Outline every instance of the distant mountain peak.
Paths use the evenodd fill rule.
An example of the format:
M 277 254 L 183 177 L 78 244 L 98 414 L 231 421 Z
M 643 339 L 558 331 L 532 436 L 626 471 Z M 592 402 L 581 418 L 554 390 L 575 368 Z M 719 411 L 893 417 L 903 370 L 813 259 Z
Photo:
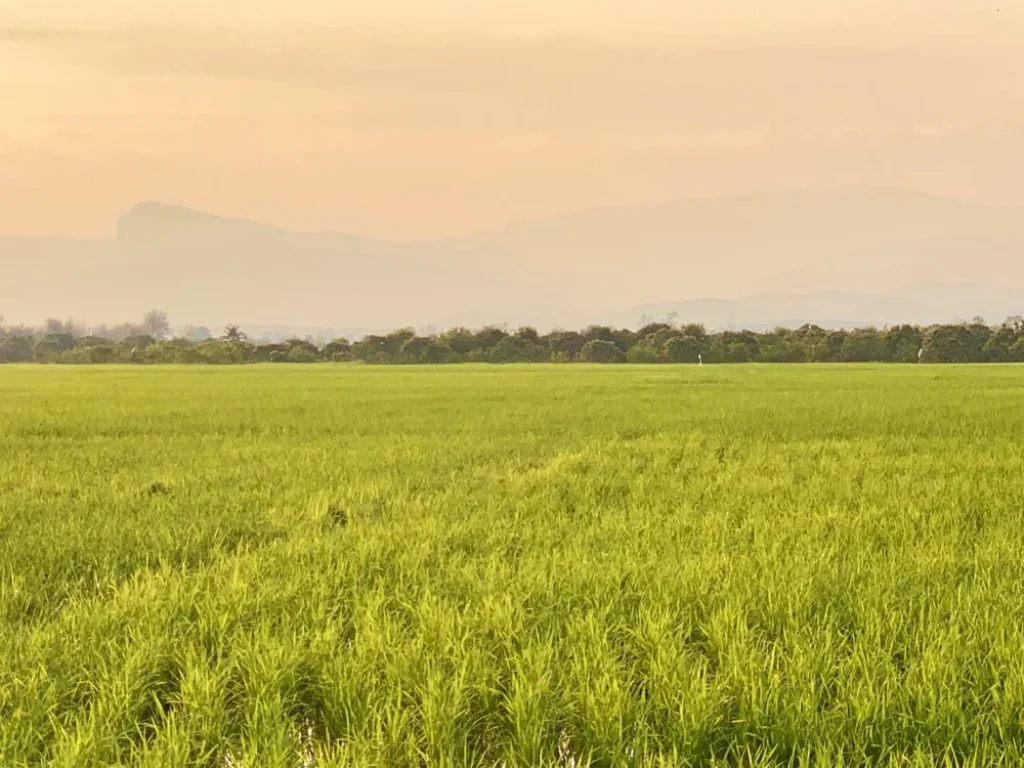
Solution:
M 184 206 L 155 201 L 141 201 L 135 205 L 125 214 L 120 218 L 125 219 L 141 218 L 154 220 L 188 221 L 192 220 L 226 222 L 231 220 L 202 211 Z
M 154 214 L 158 215 L 167 214 L 175 215 L 180 214 L 194 215 L 211 218 L 221 218 L 186 206 L 179 205 L 153 200 L 144 200 L 136 203 L 130 211 L 125 215 L 149 215 Z
M 187 239 L 195 237 L 210 237 L 265 236 L 279 232 L 276 228 L 244 220 L 225 218 L 182 206 L 146 200 L 137 204 L 117 221 L 118 239 Z
M 400 248 L 401 244 L 337 231 L 306 232 L 288 229 L 247 219 L 225 217 L 183 206 L 154 201 L 142 201 L 117 220 L 117 235 L 119 240 L 150 241 L 154 240 L 175 241 L 200 239 L 218 242 L 232 242 L 256 240 L 277 241 L 302 237 L 308 244 L 319 242 L 334 246 L 345 245 L 363 247 Z

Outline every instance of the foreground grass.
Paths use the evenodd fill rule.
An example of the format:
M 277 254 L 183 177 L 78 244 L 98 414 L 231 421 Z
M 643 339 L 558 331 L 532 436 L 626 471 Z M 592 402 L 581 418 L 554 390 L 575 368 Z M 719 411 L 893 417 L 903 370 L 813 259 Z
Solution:
M 225 369 L 0 369 L 0 766 L 349 766 L 1016 765 L 1024 759 L 1024 369 L 1009 367 L 469 367 L 416 370 L 325 367 Z

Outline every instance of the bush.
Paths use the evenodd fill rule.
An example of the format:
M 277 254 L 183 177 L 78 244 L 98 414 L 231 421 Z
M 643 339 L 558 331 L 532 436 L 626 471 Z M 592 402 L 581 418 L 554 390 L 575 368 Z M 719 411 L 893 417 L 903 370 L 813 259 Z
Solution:
M 323 352 L 325 357 L 335 362 L 344 362 L 352 359 L 352 347 L 348 340 L 343 338 L 339 338 L 333 340 L 324 347 Z
M 669 361 L 676 363 L 694 363 L 698 362 L 701 351 L 701 346 L 699 340 L 695 338 L 686 336 L 677 336 L 668 340 L 666 347 L 666 355 Z
M 304 346 L 294 346 L 289 351 L 286 358 L 288 363 L 314 363 L 318 360 L 316 353 Z
M 629 363 L 646 364 L 651 364 L 663 362 L 662 357 L 656 348 L 645 342 L 632 347 L 627 354 L 627 359 Z
M 749 362 L 752 357 L 751 348 L 747 345 L 741 342 L 734 342 L 727 345 L 724 355 L 724 361 L 730 363 L 742 363 Z
M 446 344 L 436 341 L 431 341 L 424 349 L 422 355 L 423 362 L 430 364 L 441 364 L 454 362 L 456 358 L 454 350 Z
M 580 355 L 580 359 L 585 362 L 596 363 L 620 363 L 625 361 L 626 357 L 622 351 L 614 342 L 601 339 L 594 339 L 586 343 L 581 350 Z
M 32 339 L 27 336 L 12 336 L 0 342 L 0 363 L 21 363 L 30 361 L 32 358 Z
M 86 364 L 90 364 L 89 354 L 90 350 L 87 348 L 80 348 L 70 350 L 60 353 L 56 360 L 58 363 L 71 365 Z
M 425 337 L 413 336 L 402 343 L 399 352 L 399 362 L 406 363 L 424 363 L 423 356 L 431 340 Z
M 548 349 L 541 345 L 521 336 L 506 336 L 496 343 L 491 352 L 491 361 L 498 363 L 516 363 L 539 362 L 545 361 L 549 354 Z
M 245 342 L 237 341 L 229 341 L 211 340 L 200 344 L 196 349 L 203 362 L 218 365 L 226 365 L 241 364 L 256 361 L 256 351 L 255 347 Z
M 798 344 L 785 341 L 775 343 L 763 346 L 760 351 L 760 359 L 763 362 L 776 363 L 794 363 L 805 362 L 807 357 L 805 348 Z

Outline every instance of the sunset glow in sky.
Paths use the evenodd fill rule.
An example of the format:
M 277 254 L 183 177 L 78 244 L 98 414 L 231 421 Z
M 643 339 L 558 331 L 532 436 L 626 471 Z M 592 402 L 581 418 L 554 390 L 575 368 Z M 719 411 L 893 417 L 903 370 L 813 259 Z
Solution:
M 599 206 L 778 187 L 856 183 L 890 184 L 991 202 L 1024 204 L 1024 13 L 1020 0 L 863 0 L 859 2 L 640 0 L 380 0 L 371 4 L 330 0 L 0 0 L 0 233 L 109 235 L 118 216 L 140 200 L 159 200 L 300 229 L 333 229 L 404 240 L 484 230 L 513 220 Z

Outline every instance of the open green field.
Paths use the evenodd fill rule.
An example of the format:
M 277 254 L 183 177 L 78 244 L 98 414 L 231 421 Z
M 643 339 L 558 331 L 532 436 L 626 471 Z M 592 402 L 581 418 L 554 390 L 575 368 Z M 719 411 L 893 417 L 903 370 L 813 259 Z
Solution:
M 391 766 L 1021 765 L 1024 752 L 1024 368 L 903 366 L 689 367 L 554 366 L 381 368 L 325 365 L 228 368 L 0 368 L 0 766 Z

